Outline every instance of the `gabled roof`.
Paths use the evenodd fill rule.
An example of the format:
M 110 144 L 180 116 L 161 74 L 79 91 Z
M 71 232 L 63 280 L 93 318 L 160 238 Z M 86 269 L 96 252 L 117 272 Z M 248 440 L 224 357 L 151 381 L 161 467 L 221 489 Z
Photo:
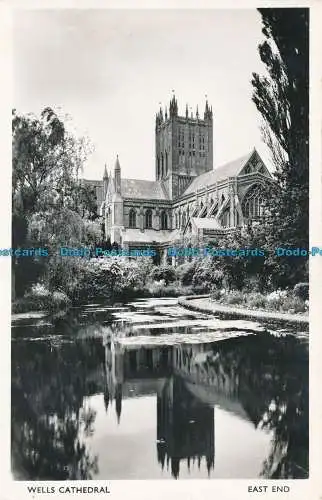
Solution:
M 223 228 L 216 218 L 198 218 L 192 217 L 192 223 L 199 229 L 212 229 L 210 230 L 220 229 L 222 230 Z
M 214 184 L 219 181 L 223 180 L 229 177 L 233 177 L 237 176 L 254 153 L 255 149 L 249 153 L 235 160 L 220 166 L 211 171 L 205 173 L 200 175 L 194 179 L 181 196 L 194 193 L 198 189 L 206 187 L 206 185 L 210 185 Z
M 152 181 L 133 179 L 121 179 L 121 194 L 123 198 L 149 199 L 158 200 L 167 200 L 168 198 L 162 186 L 161 182 L 157 181 Z
M 155 242 L 159 243 L 163 243 L 168 241 L 172 239 L 172 235 L 171 231 L 167 230 L 162 230 L 158 231 L 151 229 L 147 229 L 143 232 L 139 229 L 127 229 L 122 231 L 122 242 L 125 243 L 131 242 L 140 243 L 151 243 L 151 244 Z

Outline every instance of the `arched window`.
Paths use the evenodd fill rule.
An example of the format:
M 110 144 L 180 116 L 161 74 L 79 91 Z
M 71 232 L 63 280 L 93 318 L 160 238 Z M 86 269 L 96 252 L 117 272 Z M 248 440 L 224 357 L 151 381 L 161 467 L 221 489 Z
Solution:
M 151 229 L 152 227 L 152 211 L 151 209 L 147 209 L 145 215 L 145 226 L 147 229 Z
M 160 159 L 158 155 L 157 157 L 157 179 L 161 178 L 160 177 Z
M 262 186 L 258 184 L 255 184 L 249 189 L 244 198 L 242 204 L 242 209 L 244 217 L 250 219 L 256 219 L 263 216 L 264 210 L 264 190 Z
M 182 216 L 182 227 L 184 230 L 186 223 L 186 213 L 184 212 Z
M 166 152 L 165 155 L 165 175 L 169 174 L 168 173 L 168 152 Z
M 176 212 L 175 217 L 175 226 L 177 230 L 178 228 L 178 215 Z
M 161 229 L 164 230 L 168 229 L 168 220 L 167 213 L 164 211 L 162 211 L 161 214 Z
M 129 213 L 129 227 L 132 228 L 136 228 L 136 211 L 133 209 L 131 209 Z
M 161 178 L 165 177 L 164 176 L 164 157 L 162 152 L 161 154 Z

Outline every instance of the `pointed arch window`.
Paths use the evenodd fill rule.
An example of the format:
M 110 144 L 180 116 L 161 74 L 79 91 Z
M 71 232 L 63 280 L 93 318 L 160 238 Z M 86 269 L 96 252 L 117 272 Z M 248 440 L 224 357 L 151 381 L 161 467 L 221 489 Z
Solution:
M 158 155 L 157 157 L 157 179 L 161 178 L 160 177 L 160 159 Z
M 184 212 L 182 216 L 182 229 L 184 229 L 186 225 L 186 213 Z
M 161 214 L 161 229 L 164 230 L 168 229 L 168 219 L 166 211 L 162 211 Z
M 265 197 L 264 188 L 259 184 L 254 184 L 247 192 L 242 203 L 242 209 L 244 217 L 251 219 L 258 219 L 264 215 L 264 205 Z
M 164 157 L 162 152 L 161 154 L 161 178 L 165 177 L 164 176 Z
M 169 174 L 168 173 L 168 152 L 166 152 L 165 155 L 165 175 Z
M 136 228 L 136 211 L 133 209 L 131 209 L 129 213 L 129 227 L 132 228 Z
M 145 226 L 147 229 L 151 229 L 152 227 L 152 211 L 151 209 L 147 209 L 145 215 Z

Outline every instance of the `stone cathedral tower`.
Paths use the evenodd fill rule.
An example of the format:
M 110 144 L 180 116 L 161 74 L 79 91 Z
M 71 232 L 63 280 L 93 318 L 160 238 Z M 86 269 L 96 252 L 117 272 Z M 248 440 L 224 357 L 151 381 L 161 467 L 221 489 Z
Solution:
M 213 169 L 213 117 L 212 110 L 207 101 L 206 102 L 203 118 L 201 118 L 197 106 L 196 115 L 189 114 L 188 105 L 186 107 L 185 116 L 178 116 L 178 104 L 174 95 L 170 101 L 169 114 L 166 108 L 164 114 L 162 109 L 156 114 L 155 135 L 156 144 L 155 147 L 155 172 L 157 181 L 162 181 L 171 200 L 178 198 L 192 180 L 201 174 L 209 171 Z

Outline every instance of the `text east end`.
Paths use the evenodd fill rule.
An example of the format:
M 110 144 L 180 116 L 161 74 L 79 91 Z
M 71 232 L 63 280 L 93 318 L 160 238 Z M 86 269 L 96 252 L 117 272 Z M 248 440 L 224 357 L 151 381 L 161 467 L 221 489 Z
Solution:
M 263 493 L 269 491 L 275 493 L 286 493 L 290 492 L 290 487 L 286 485 L 280 485 L 282 486 L 276 485 L 270 485 L 272 486 L 264 485 L 255 485 L 253 486 L 248 486 L 248 492 L 251 493 Z

